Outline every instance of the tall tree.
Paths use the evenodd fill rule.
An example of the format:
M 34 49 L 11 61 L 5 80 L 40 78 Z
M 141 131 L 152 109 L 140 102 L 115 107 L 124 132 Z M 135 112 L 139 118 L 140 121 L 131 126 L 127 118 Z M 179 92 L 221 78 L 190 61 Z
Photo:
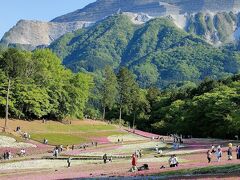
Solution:
M 132 72 L 131 72 L 126 68 L 121 68 L 119 71 L 117 78 L 118 76 L 119 97 L 118 101 L 119 107 L 119 120 L 121 124 L 122 114 L 122 112 L 127 113 L 125 114 L 130 115 L 131 114 L 133 110 L 134 102 L 136 95 L 136 94 L 138 91 L 138 85 Z
M 5 122 L 3 131 L 5 132 L 7 127 L 7 123 L 9 114 L 9 99 L 11 88 L 11 81 L 18 77 L 24 77 L 26 72 L 25 71 L 27 63 L 28 58 L 26 57 L 30 55 L 31 54 L 19 51 L 15 49 L 8 49 L 8 50 L 4 52 L 0 58 L 0 67 L 4 72 L 7 78 L 8 83 L 7 88 L 6 98 L 5 115 Z
M 107 66 L 105 69 L 104 75 L 104 79 L 102 91 L 102 97 L 103 115 L 103 119 L 105 119 L 106 109 L 107 108 L 111 110 L 113 107 L 115 105 L 118 92 L 118 85 L 117 78 L 113 70 L 110 66 Z
M 147 98 L 147 91 L 139 88 L 136 88 L 136 89 L 133 94 L 133 131 L 135 131 L 135 129 L 137 122 L 136 123 L 137 117 L 146 120 L 150 118 L 146 117 L 146 114 L 150 112 L 150 104 Z

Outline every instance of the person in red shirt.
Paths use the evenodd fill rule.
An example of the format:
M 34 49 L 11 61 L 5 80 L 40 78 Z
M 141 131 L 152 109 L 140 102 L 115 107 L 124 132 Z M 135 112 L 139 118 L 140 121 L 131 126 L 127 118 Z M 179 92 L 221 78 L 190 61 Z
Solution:
M 135 154 L 133 154 L 132 157 L 132 170 L 133 172 L 137 170 L 137 159 Z

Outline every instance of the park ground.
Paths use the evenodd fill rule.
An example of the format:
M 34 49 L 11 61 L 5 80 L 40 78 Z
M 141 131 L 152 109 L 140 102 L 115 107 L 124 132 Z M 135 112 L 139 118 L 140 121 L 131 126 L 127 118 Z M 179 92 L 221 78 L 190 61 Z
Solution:
M 41 121 L 30 121 L 10 120 L 8 123 L 8 134 L 0 134 L 0 155 L 7 150 L 11 150 L 14 154 L 14 158 L 10 160 L 0 160 L 0 179 L 22 179 L 26 180 L 31 179 L 37 180 L 48 179 L 78 179 L 82 178 L 123 179 L 221 179 L 240 179 L 240 160 L 237 160 L 235 152 L 232 160 L 228 161 L 226 152 L 228 143 L 232 143 L 235 147 L 239 142 L 229 140 L 209 139 L 184 139 L 184 142 L 177 151 L 172 148 L 172 139 L 169 137 L 164 137 L 164 142 L 156 139 L 152 140 L 153 136 L 157 137 L 158 135 L 136 130 L 134 133 L 130 130 L 103 122 L 91 120 L 76 121 L 72 120 L 70 124 L 65 124 L 58 122 L 48 121 L 44 123 Z M 137 160 L 137 165 L 141 167 L 144 163 L 149 165 L 149 170 L 134 172 L 129 172 L 131 165 L 131 154 L 141 149 L 143 153 L 143 157 Z M 212 163 L 207 163 L 206 152 L 213 145 L 222 145 L 224 152 L 222 159 L 219 163 L 213 155 Z M 52 153 L 54 146 L 59 145 L 65 146 L 75 144 L 76 150 L 65 149 L 58 158 L 53 158 Z M 168 161 L 170 155 L 176 154 L 180 163 L 179 167 L 175 168 L 169 168 Z M 102 157 L 104 153 L 113 157 L 113 161 L 103 164 Z M 22 148 L 26 148 L 27 156 L 19 157 L 16 155 Z M 29 133 L 31 137 L 30 140 L 25 140 L 20 136 L 25 132 Z M 67 168 L 67 159 L 70 155 L 72 159 L 71 168 Z M 162 157 L 158 155 L 155 150 L 156 146 L 163 151 Z M 14 131 L 18 125 L 21 127 L 21 133 Z M 49 144 L 45 145 L 42 143 L 44 138 L 48 139 Z M 83 144 L 87 145 L 86 150 L 80 148 Z M 0 127 L 3 126 L 4 120 L 0 120 Z M 97 147 L 91 142 L 98 142 Z M 160 169 L 161 165 L 166 168 Z

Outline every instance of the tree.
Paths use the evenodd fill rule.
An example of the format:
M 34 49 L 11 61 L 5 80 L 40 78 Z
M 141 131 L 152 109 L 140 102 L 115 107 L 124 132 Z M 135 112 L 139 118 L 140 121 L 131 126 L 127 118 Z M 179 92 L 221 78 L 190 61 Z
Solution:
M 90 75 L 82 73 L 78 73 L 78 74 L 73 75 L 70 81 L 71 82 L 69 88 L 68 92 L 70 99 L 70 107 L 69 114 L 71 117 L 82 118 L 83 118 L 83 113 L 84 109 L 89 97 L 90 92 L 93 87 L 93 79 Z
M 5 132 L 7 127 L 7 123 L 9 114 L 9 97 L 11 89 L 11 81 L 18 77 L 24 77 L 26 72 L 24 71 L 26 68 L 28 58 L 30 54 L 31 53 L 26 53 L 19 51 L 15 49 L 9 49 L 5 51 L 0 58 L 0 70 L 1 68 L 4 72 L 7 78 L 8 83 L 7 88 L 6 100 L 5 113 L 5 122 L 3 130 Z
M 135 130 L 136 119 L 137 117 L 143 119 L 147 120 L 148 118 L 147 116 L 146 118 L 146 113 L 150 112 L 150 106 L 149 102 L 147 98 L 147 91 L 139 88 L 136 88 L 136 89 L 133 94 L 133 130 Z M 136 115 L 139 114 L 138 116 Z
M 106 108 L 110 109 L 110 111 L 113 107 L 115 105 L 118 91 L 118 85 L 117 78 L 113 70 L 110 66 L 108 66 L 105 68 L 104 79 L 102 90 L 102 97 L 103 115 L 103 119 L 105 119 Z
M 126 113 L 128 115 L 132 113 L 134 105 L 134 101 L 139 88 L 134 76 L 132 72 L 131 72 L 126 68 L 122 68 L 119 70 L 118 77 L 118 85 L 119 97 L 118 101 L 119 107 L 119 119 L 121 123 L 122 116 L 122 112 Z

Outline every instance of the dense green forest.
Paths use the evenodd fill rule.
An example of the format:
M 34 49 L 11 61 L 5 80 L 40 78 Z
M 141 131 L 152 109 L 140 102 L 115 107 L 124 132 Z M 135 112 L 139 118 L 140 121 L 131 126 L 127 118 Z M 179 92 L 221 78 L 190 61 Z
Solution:
M 11 118 L 15 118 L 38 119 L 42 118 L 57 119 L 61 119 L 68 116 L 82 118 L 85 105 L 88 100 L 90 88 L 93 88 L 93 80 L 91 76 L 86 74 L 80 73 L 74 74 L 69 70 L 66 69 L 61 63 L 60 59 L 49 50 L 37 50 L 33 52 L 22 51 L 14 49 L 3 50 L 0 54 L 0 116 L 4 117 L 5 111 L 7 89 L 9 84 L 10 89 L 9 98 L 9 114 Z
M 235 75 L 235 76 L 218 81 L 209 79 L 205 79 L 200 85 L 196 87 L 187 85 L 175 90 L 163 92 L 153 98 L 151 102 L 152 106 L 151 116 L 149 120 L 153 131 L 158 132 L 172 133 L 176 132 L 182 134 L 190 134 L 196 137 L 210 137 L 229 138 L 233 138 L 237 135 L 240 135 L 240 75 Z M 151 96 L 151 91 L 149 91 Z
M 92 111 L 91 116 L 97 116 L 104 112 L 104 116 L 106 119 L 115 121 L 119 119 L 127 125 L 135 126 L 140 129 L 162 134 L 177 133 L 185 135 L 191 135 L 195 137 L 208 137 L 229 138 L 233 138 L 237 135 L 240 135 L 240 75 L 235 75 L 231 77 L 220 80 L 215 80 L 207 78 L 198 85 L 190 82 L 178 88 L 172 88 L 161 91 L 159 88 L 152 87 L 145 89 L 140 88 L 134 75 L 126 68 L 121 68 L 119 72 L 115 75 L 113 71 L 108 66 L 103 74 L 104 79 L 100 84 L 105 86 L 99 86 L 99 91 L 95 95 L 95 103 L 97 111 Z
M 137 76 L 137 81 L 142 88 L 147 88 L 154 86 L 164 89 L 170 87 L 175 86 L 179 87 L 190 81 L 197 83 L 203 80 L 207 77 L 214 79 L 219 79 L 239 73 L 240 65 L 240 53 L 236 51 L 234 52 L 225 47 L 217 48 L 209 44 L 200 37 L 184 31 L 180 29 L 170 20 L 166 18 L 156 18 L 142 25 L 134 25 L 126 15 L 114 15 L 88 28 L 85 28 L 72 33 L 66 34 L 51 44 L 49 48 L 51 49 L 63 60 L 63 64 L 75 72 L 95 72 L 102 71 L 108 65 L 112 67 L 117 71 L 123 66 L 131 70 Z M 202 19 L 201 13 L 195 16 L 194 25 L 202 26 L 203 35 L 206 27 L 211 29 L 210 22 L 207 26 L 207 22 L 201 23 Z

